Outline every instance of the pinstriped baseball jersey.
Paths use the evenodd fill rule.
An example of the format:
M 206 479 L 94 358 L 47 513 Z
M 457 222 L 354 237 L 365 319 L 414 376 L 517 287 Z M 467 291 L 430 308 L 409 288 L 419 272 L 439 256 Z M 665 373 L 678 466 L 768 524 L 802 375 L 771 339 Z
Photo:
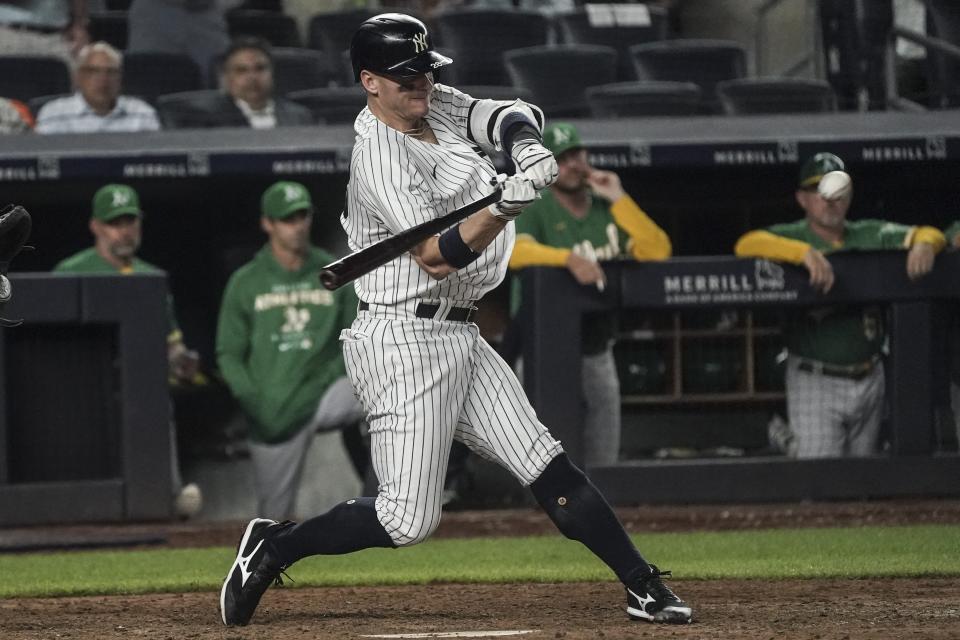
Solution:
M 372 463 L 380 485 L 376 502 L 377 518 L 397 546 L 414 544 L 427 538 L 439 523 L 443 484 L 452 442 L 459 439 L 478 454 L 503 466 L 525 485 L 534 481 L 562 448 L 538 420 L 513 372 L 481 337 L 475 324 L 442 319 L 451 307 L 468 306 L 503 280 L 514 241 L 513 222 L 505 227 L 474 262 L 436 281 L 407 253 L 357 280 L 356 291 L 369 308 L 360 311 L 352 326 L 341 333 L 347 374 L 368 417 Z M 506 113 L 519 111 L 542 126 L 540 112 L 526 104 L 477 100 L 448 87 L 436 84 L 426 118 L 439 144 L 427 143 L 388 127 L 367 108 L 358 115 L 346 211 L 341 220 L 354 251 L 490 194 L 495 170 L 484 151 L 500 147 L 498 124 Z M 417 317 L 417 305 L 422 302 L 439 303 L 439 317 Z
M 481 121 L 505 104 L 487 100 L 478 101 L 450 87 L 435 84 L 430 111 L 426 118 L 440 144 L 431 144 L 406 135 L 384 124 L 365 108 L 354 122 L 357 136 L 353 152 L 346 210 L 341 220 L 348 237 L 351 250 L 356 250 L 481 198 L 492 191 L 490 180 L 497 174 L 493 164 L 481 149 L 495 142 L 481 137 L 488 130 Z M 514 241 L 514 223 L 510 223 L 475 262 L 440 281 L 434 280 L 418 266 L 410 254 L 405 254 L 360 278 L 355 286 L 360 299 L 371 303 L 392 304 L 412 299 L 449 299 L 466 303 L 480 298 L 503 280 Z

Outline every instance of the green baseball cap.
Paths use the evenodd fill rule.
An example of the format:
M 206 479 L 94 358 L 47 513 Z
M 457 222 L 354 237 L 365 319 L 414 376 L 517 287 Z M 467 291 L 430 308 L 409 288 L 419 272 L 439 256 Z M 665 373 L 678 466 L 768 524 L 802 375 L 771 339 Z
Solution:
M 299 211 L 306 209 L 312 211 L 312 201 L 308 190 L 303 184 L 291 181 L 279 181 L 270 186 L 264 193 L 261 200 L 261 212 L 263 216 L 274 219 L 284 219 Z
M 571 124 L 563 122 L 557 122 L 546 127 L 543 132 L 543 145 L 557 157 L 569 150 L 582 148 L 583 145 L 576 129 Z
M 845 170 L 844 162 L 837 156 L 833 154 L 825 152 L 821 152 L 816 154 L 808 159 L 803 165 L 800 171 L 799 178 L 799 187 L 815 187 L 826 173 L 837 170 Z
M 133 215 L 141 218 L 143 214 L 141 209 L 138 194 L 132 187 L 122 184 L 109 184 L 100 188 L 93 197 L 92 210 L 92 217 L 101 221 L 107 222 L 124 215 Z

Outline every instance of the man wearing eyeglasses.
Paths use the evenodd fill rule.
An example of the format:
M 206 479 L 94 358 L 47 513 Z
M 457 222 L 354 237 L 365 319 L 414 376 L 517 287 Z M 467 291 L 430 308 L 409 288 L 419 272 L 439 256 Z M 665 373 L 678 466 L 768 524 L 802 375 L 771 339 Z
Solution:
M 78 55 L 74 76 L 75 93 L 71 96 L 52 100 L 42 107 L 37 115 L 36 133 L 44 134 L 153 131 L 160 128 L 156 112 L 150 105 L 138 98 L 120 95 L 122 79 L 122 56 L 115 48 L 105 42 L 96 42 L 82 48 Z

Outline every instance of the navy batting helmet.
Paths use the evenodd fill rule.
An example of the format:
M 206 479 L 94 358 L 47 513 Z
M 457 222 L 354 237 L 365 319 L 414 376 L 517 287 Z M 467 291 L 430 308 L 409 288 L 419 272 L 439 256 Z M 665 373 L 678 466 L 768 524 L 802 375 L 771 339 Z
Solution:
M 424 23 L 408 15 L 396 13 L 387 13 L 375 16 L 365 21 L 354 34 L 351 42 L 350 53 L 355 79 L 359 80 L 361 70 L 399 77 L 410 77 L 426 73 L 451 63 L 452 59 L 437 53 Z

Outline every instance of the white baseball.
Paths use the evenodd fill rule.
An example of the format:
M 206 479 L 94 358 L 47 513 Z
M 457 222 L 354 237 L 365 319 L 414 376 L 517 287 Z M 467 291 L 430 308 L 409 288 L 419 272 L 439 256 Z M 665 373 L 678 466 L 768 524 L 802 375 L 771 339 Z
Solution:
M 826 200 L 838 200 L 849 196 L 852 190 L 852 181 L 850 175 L 843 171 L 837 170 L 826 173 L 821 179 L 818 185 L 818 193 Z

